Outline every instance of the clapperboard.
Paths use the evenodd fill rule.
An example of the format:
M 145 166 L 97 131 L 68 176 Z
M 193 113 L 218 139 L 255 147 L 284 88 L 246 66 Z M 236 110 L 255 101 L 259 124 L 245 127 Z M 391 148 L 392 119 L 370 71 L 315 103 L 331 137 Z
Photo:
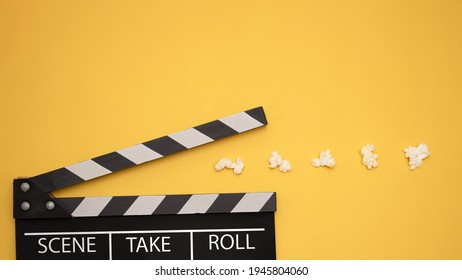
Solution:
M 229 136 L 267 125 L 266 117 L 262 106 L 168 135 L 30 178 L 19 178 L 14 180 L 14 216 L 16 224 L 16 259 L 136 259 L 189 260 L 224 259 L 276 259 L 275 241 L 274 214 L 276 210 L 276 192 L 172 195 L 56 198 L 52 196 L 53 191 L 160 158 L 180 151 L 187 150 Z

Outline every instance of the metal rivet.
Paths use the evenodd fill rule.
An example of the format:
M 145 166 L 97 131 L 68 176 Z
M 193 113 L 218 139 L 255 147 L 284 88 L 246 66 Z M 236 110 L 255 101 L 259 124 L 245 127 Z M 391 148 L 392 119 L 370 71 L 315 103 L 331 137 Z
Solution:
M 55 207 L 55 203 L 52 201 L 48 201 L 45 206 L 46 206 L 46 209 L 49 210 L 53 210 Z
M 20 187 L 23 192 L 26 192 L 30 190 L 30 186 L 27 182 L 23 182 Z
M 23 211 L 28 211 L 30 208 L 30 203 L 26 201 L 25 201 L 21 203 L 21 206 L 20 206 Z

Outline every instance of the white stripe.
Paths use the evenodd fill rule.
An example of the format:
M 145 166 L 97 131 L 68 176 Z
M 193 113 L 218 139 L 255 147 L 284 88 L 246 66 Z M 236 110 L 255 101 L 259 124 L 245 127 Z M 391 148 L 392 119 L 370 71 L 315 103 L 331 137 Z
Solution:
M 214 141 L 211 138 L 193 128 L 191 128 L 179 132 L 168 135 L 171 138 L 187 148 L 191 148 L 204 144 Z
M 159 205 L 165 197 L 166 196 L 139 196 L 125 213 L 124 216 L 139 215 L 151 215 Z
M 235 130 L 240 133 L 248 130 L 263 126 L 263 124 L 258 121 L 250 116 L 246 113 L 245 112 L 241 112 L 241 113 L 236 114 L 226 117 L 219 119 L 222 122 Z
M 86 181 L 98 177 L 111 173 L 111 171 L 98 164 L 92 160 L 88 160 L 70 166 L 64 167 L 81 178 Z
M 134 163 L 138 165 L 142 163 L 163 157 L 161 155 L 142 144 L 139 144 L 134 146 L 122 149 L 117 151 L 117 153 L 118 153 L 125 157 Z
M 105 208 L 112 198 L 113 197 L 86 197 L 78 206 L 73 212 L 72 215 L 74 217 L 91 217 L 98 216 L 104 208 Z
M 243 196 L 243 197 L 230 213 L 249 212 L 259 212 L 261 209 L 270 198 L 273 194 L 273 193 L 269 192 L 271 193 L 248 193 Z
M 219 194 L 205 194 L 201 195 L 192 195 L 190 198 L 178 213 L 179 214 L 188 214 L 205 213 L 210 207 L 217 198 Z

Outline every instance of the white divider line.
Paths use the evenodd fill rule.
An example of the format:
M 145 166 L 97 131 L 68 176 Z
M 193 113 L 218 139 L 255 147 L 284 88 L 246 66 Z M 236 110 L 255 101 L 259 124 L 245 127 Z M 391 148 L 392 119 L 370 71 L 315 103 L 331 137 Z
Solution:
M 107 236 L 110 236 L 108 237 L 109 241 L 109 260 L 112 260 L 112 235 L 111 233 Z
M 132 234 L 155 233 L 190 233 L 213 232 L 242 232 L 251 231 L 255 232 L 260 231 L 265 231 L 265 228 L 236 228 L 232 229 L 198 229 L 176 230 L 151 230 L 129 231 L 92 231 L 70 232 L 38 232 L 24 233 L 25 236 L 41 236 L 64 235 L 87 235 L 94 234 L 92 235 L 115 234 Z
M 194 260 L 194 252 L 193 248 L 194 250 L 193 241 L 193 232 L 190 232 L 190 260 Z

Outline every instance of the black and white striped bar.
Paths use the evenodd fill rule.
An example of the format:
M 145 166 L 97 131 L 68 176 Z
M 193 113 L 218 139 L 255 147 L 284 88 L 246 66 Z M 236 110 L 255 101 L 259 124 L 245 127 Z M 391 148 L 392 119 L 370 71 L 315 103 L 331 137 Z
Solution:
M 273 192 L 255 192 L 253 193 L 211 194 L 175 195 L 133 196 L 111 197 L 112 196 L 96 197 L 72 198 L 54 198 L 53 201 L 63 208 L 74 217 L 92 217 L 115 216 L 138 216 L 161 215 L 205 214 L 218 213 L 243 213 L 276 212 L 276 194 Z
M 30 178 L 33 181 L 45 192 L 51 192 L 55 190 L 86 181 L 102 176 L 130 167 L 161 158 L 174 153 L 192 148 L 215 141 L 222 138 L 247 131 L 267 125 L 266 117 L 262 107 L 258 107 L 253 109 L 242 112 L 175 133 L 169 134 L 165 136 L 88 160 L 62 168 Z

